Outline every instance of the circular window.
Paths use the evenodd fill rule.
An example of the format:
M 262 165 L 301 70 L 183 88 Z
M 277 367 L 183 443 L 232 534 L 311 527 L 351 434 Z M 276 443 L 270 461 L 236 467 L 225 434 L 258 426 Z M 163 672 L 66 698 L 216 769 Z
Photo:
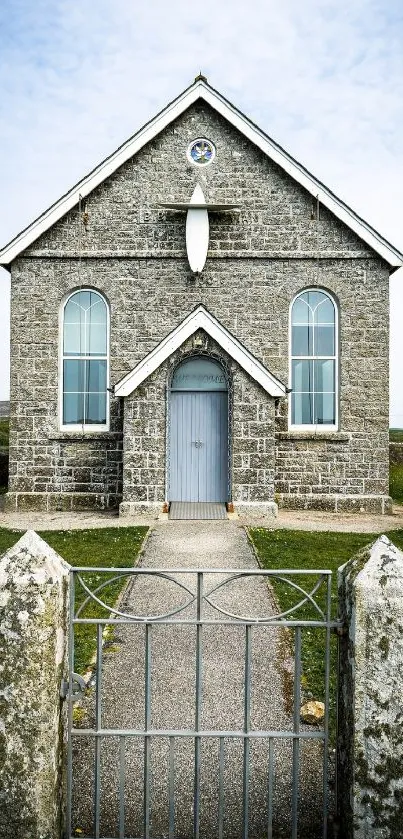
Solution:
M 204 138 L 200 138 L 195 140 L 189 145 L 187 153 L 188 159 L 192 162 L 198 165 L 207 165 L 215 158 L 215 147 L 210 141 Z

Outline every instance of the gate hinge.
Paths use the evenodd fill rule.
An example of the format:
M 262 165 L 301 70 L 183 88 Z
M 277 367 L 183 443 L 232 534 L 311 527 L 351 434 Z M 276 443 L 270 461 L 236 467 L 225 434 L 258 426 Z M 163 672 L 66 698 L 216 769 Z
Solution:
M 76 701 L 84 696 L 85 691 L 87 687 L 86 683 L 82 676 L 73 672 L 71 675 L 72 687 L 72 691 L 69 695 L 69 680 L 62 678 L 60 688 L 60 697 L 63 699 L 69 699 L 73 701 Z

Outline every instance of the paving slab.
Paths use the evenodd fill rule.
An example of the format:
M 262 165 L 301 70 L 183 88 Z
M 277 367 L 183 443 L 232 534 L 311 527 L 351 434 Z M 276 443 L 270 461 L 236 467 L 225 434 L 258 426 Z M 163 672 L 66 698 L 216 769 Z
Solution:
M 403 505 L 395 504 L 392 515 L 381 515 L 358 513 L 338 513 L 309 510 L 279 510 L 278 516 L 260 520 L 255 518 L 239 517 L 237 512 L 228 516 L 241 525 L 261 526 L 271 529 L 293 529 L 311 531 L 382 533 L 390 530 L 403 528 Z M 68 530 L 109 527 L 123 527 L 155 524 L 157 518 L 152 516 L 119 517 L 118 511 L 56 512 L 2 512 L 4 496 L 0 496 L 0 526 L 23 531 L 31 529 L 36 530 Z M 161 514 L 161 519 L 168 521 L 168 514 Z

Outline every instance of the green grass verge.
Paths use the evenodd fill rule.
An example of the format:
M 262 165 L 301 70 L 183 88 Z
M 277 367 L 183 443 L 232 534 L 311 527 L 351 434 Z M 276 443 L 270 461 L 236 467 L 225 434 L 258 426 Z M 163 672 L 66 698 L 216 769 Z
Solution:
M 389 431 L 389 438 L 391 442 L 395 442 L 402 443 L 403 441 L 403 429 L 394 428 L 390 428 Z
M 269 530 L 262 528 L 250 528 L 249 533 L 259 558 L 262 567 L 268 569 L 319 569 L 332 571 L 332 617 L 337 618 L 337 569 L 363 547 L 376 539 L 379 534 L 292 531 L 288 530 Z M 325 630 L 313 629 L 302 629 L 302 684 L 304 695 L 320 701 L 324 700 L 325 646 Z M 301 595 L 285 583 L 274 583 L 274 590 L 281 612 L 291 608 L 301 599 Z M 331 714 L 330 727 L 333 734 L 335 723 L 335 698 L 337 663 L 337 638 L 332 634 L 331 643 L 331 665 L 330 674 Z M 304 605 L 289 619 L 302 620 L 321 619 L 311 605 Z M 312 577 L 302 573 L 291 578 L 308 592 L 312 587 Z M 397 547 L 403 549 L 403 530 L 398 530 L 387 534 Z M 320 607 L 325 608 L 326 595 L 324 587 L 315 595 Z M 288 634 L 288 643 L 292 648 L 293 642 L 292 633 Z
M 390 495 L 394 501 L 398 503 L 403 504 L 403 464 L 390 464 L 389 483 L 389 489 Z
M 0 419 L 0 448 L 4 447 L 8 449 L 9 441 L 9 419 Z
M 136 565 L 138 554 L 148 529 L 146 526 L 137 527 L 60 531 L 42 531 L 38 534 L 72 566 L 105 567 L 130 567 Z M 78 625 L 75 629 L 75 670 L 82 674 L 87 668 L 96 650 L 96 627 L 92 625 Z M 114 605 L 126 581 L 125 577 L 103 588 L 102 599 L 108 605 Z M 22 536 L 21 531 L 0 528 L 0 556 Z M 92 590 L 104 580 L 111 579 L 112 575 L 87 572 L 82 576 Z M 92 600 L 81 617 L 106 617 L 105 610 Z M 76 605 L 80 605 L 86 597 L 84 590 L 78 585 L 76 595 Z

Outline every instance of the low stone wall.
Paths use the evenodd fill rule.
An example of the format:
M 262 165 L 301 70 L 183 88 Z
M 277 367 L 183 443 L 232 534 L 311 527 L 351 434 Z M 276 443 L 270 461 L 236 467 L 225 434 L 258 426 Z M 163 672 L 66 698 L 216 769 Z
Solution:
M 0 449 L 0 486 L 8 486 L 9 461 L 8 450 Z
M 389 447 L 389 457 L 391 465 L 403 464 L 403 443 L 390 442 Z
M 403 745 L 402 722 L 403 666 L 403 554 L 383 535 L 372 545 L 364 549 L 339 570 L 339 611 L 346 630 L 340 641 L 338 772 L 340 835 L 344 839 L 401 839 L 403 820 Z
M 61 680 L 66 671 L 65 663 L 67 650 L 68 565 L 33 531 L 26 533 L 0 560 L 0 839 L 60 839 L 62 834 L 64 805 L 63 796 L 63 715 L 60 694 Z

